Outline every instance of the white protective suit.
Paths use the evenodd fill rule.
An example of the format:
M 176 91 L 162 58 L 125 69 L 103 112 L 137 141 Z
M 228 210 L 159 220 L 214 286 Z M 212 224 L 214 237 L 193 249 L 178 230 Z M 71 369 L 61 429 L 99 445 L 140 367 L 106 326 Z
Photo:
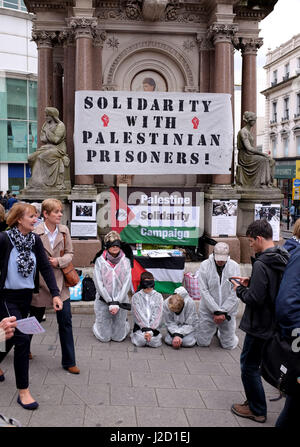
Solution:
M 165 337 L 165 343 L 172 346 L 172 341 L 173 337 L 169 334 L 180 334 L 182 337 L 182 347 L 190 347 L 196 345 L 196 333 L 198 329 L 199 322 L 194 301 L 188 294 L 184 287 L 180 287 L 175 290 L 175 293 L 179 294 L 184 300 L 184 304 L 183 308 L 179 314 L 176 313 L 170 310 L 168 304 L 170 297 L 164 301 L 163 311 L 164 321 L 166 328 L 168 332 Z
M 127 320 L 127 310 L 120 308 L 115 316 L 109 312 L 109 307 L 106 303 L 117 301 L 120 303 L 129 303 L 128 294 L 131 283 L 131 268 L 129 259 L 123 254 L 119 262 L 113 267 L 105 258 L 106 251 L 101 256 L 97 258 L 94 269 L 94 280 L 97 291 L 96 298 L 94 304 L 94 308 L 96 320 L 93 326 L 93 333 L 101 342 L 107 342 L 111 340 L 116 341 L 124 341 L 130 330 L 130 326 Z M 101 296 L 106 302 L 100 301 Z
M 235 333 L 236 329 L 236 316 L 238 309 L 238 299 L 232 285 L 228 280 L 229 277 L 236 276 L 240 276 L 240 270 L 239 265 L 228 257 L 227 261 L 222 272 L 221 283 L 217 270 L 213 254 L 211 254 L 208 259 L 202 262 L 198 271 L 198 279 L 201 297 L 199 305 L 199 327 L 197 339 L 198 346 L 209 346 L 213 336 L 218 328 L 217 335 L 223 348 L 228 349 L 234 349 L 238 343 L 238 338 Z M 216 325 L 213 319 L 215 311 L 226 312 L 231 318 L 230 322 L 226 319 L 223 323 Z
M 144 346 L 157 347 L 162 344 L 162 337 L 161 333 L 156 334 L 156 330 L 160 327 L 162 321 L 163 311 L 163 298 L 161 294 L 153 289 L 150 293 L 146 293 L 142 290 L 135 293 L 132 298 L 132 311 L 134 323 L 141 328 L 131 333 L 131 339 L 133 344 L 137 346 Z M 142 329 L 145 328 L 149 328 L 149 331 L 152 336 L 150 342 L 147 342 L 144 337 L 145 333 Z

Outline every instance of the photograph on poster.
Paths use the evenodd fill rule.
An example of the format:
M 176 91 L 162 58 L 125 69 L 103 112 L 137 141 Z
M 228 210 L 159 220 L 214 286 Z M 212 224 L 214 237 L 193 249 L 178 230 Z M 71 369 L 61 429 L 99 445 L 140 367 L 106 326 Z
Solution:
M 87 237 L 92 238 L 97 237 L 97 223 L 95 222 L 71 222 L 71 237 Z
M 79 220 L 84 221 L 92 221 L 96 220 L 96 202 L 72 202 L 72 220 L 77 221 Z
M 212 200 L 212 236 L 216 237 L 221 235 L 234 236 L 236 235 L 237 218 L 238 200 Z
M 272 227 L 273 231 L 273 240 L 275 241 L 279 241 L 280 237 L 280 204 L 271 204 L 267 205 L 261 204 L 255 204 L 255 214 L 254 219 L 256 220 L 265 219 L 269 222 Z

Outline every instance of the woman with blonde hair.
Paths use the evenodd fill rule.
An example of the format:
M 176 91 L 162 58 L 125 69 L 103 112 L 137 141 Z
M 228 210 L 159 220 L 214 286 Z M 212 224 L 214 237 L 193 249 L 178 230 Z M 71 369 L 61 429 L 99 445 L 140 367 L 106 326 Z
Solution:
M 57 319 L 62 355 L 62 367 L 72 374 L 79 374 L 81 370 L 76 366 L 75 355 L 75 351 L 72 326 L 72 318 L 70 300 L 70 288 L 66 286 L 63 273 L 61 269 L 67 266 L 72 260 L 74 251 L 69 231 L 67 226 L 60 224 L 63 213 L 62 204 L 60 200 L 50 198 L 42 201 L 42 215 L 45 221 L 37 226 L 33 231 L 39 235 L 49 258 L 49 261 L 53 269 L 63 303 L 62 311 L 57 313 Z M 51 305 L 51 294 L 46 284 L 41 277 L 39 293 L 33 295 L 31 306 L 31 315 L 36 317 L 38 321 L 42 321 L 45 309 Z
M 5 209 L 1 203 L 0 205 L 0 232 L 5 230 L 7 227 L 7 225 L 5 219 Z
M 28 316 L 33 291 L 39 289 L 39 271 L 43 277 L 50 291 L 51 300 L 54 310 L 58 311 L 62 308 L 62 304 L 53 271 L 49 262 L 40 237 L 32 232 L 36 221 L 36 211 L 32 205 L 20 202 L 13 205 L 7 216 L 7 224 L 11 229 L 0 233 L 0 269 L 1 273 L 0 280 L 0 320 L 6 317 L 14 316 L 19 320 Z M 31 395 L 29 389 L 29 365 L 30 337 L 16 329 L 13 337 L 6 342 L 6 352 L 0 352 L 0 363 L 14 345 L 14 365 L 18 397 L 17 401 L 24 409 L 33 410 L 37 408 L 38 404 Z M 0 381 L 5 381 L 4 373 L 0 369 Z
M 295 223 L 293 229 L 293 235 L 291 238 L 287 239 L 283 247 L 291 254 L 299 248 L 300 248 L 300 218 L 298 218 Z

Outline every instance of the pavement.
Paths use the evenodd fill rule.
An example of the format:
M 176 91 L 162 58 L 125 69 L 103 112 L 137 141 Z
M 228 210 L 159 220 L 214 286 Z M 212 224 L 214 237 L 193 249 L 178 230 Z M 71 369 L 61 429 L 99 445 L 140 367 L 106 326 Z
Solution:
M 230 410 L 231 404 L 244 402 L 245 397 L 241 380 L 239 361 L 244 335 L 238 328 L 239 345 L 236 349 L 229 351 L 221 348 L 215 336 L 209 348 L 194 347 L 182 349 L 178 351 L 164 344 L 159 348 L 137 348 L 131 342 L 129 337 L 121 343 L 112 342 L 102 343 L 95 338 L 91 329 L 94 322 L 93 313 L 73 314 L 73 330 L 75 342 L 77 363 L 81 370 L 80 375 L 72 375 L 61 368 L 61 354 L 55 315 L 47 312 L 46 321 L 42 323 L 46 333 L 34 336 L 31 347 L 34 358 L 30 362 L 30 391 L 40 405 L 36 411 L 23 410 L 18 404 L 13 365 L 13 352 L 11 351 L 1 365 L 5 375 L 5 381 L 0 384 L 0 414 L 18 419 L 24 427 L 215 427 L 273 427 L 284 404 L 284 399 L 274 402 L 268 402 L 268 419 L 264 425 L 233 415 Z M 276 390 L 264 382 L 267 399 L 277 397 Z M 132 325 L 131 313 L 129 319 Z

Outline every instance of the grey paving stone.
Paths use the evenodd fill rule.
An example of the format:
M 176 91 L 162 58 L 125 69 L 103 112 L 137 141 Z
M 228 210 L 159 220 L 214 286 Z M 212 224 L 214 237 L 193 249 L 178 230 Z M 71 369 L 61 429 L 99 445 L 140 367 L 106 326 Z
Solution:
M 41 355 L 45 356 L 54 357 L 58 349 L 58 345 L 56 344 L 51 344 L 47 345 L 43 344 L 34 344 L 36 345 L 31 345 L 31 352 L 33 356 L 33 361 L 30 361 L 30 365 L 34 365 L 36 361 L 39 357 Z
M 40 407 L 44 407 L 50 405 L 60 405 L 61 403 L 64 390 L 64 384 L 43 385 L 31 384 L 30 389 L 31 394 L 36 401 L 40 404 Z M 20 406 L 16 401 L 12 403 L 12 406 Z
M 186 374 L 176 374 L 172 373 L 172 376 L 175 383 L 176 388 L 183 389 L 216 390 L 217 387 L 209 375 L 195 374 L 188 375 Z
M 131 377 L 129 371 L 105 371 L 98 368 L 94 368 L 90 370 L 89 384 L 110 384 L 114 386 L 117 385 L 131 386 Z
M 91 357 L 93 360 L 98 359 L 102 360 L 107 359 L 116 359 L 116 353 L 115 351 L 103 350 L 93 349 L 96 347 L 94 346 L 93 346 L 91 352 L 92 350 Z M 125 351 L 118 351 L 118 352 L 117 356 L 119 360 L 123 359 L 128 360 L 128 354 L 127 350 L 123 350 Z
M 9 407 L 12 403 L 16 401 L 17 397 L 17 392 L 14 378 L 13 381 L 9 381 L 6 379 L 5 381 L 0 383 L 0 405 L 2 406 Z
M 219 374 L 223 375 L 227 373 L 226 372 L 220 363 L 213 362 L 195 361 L 189 361 L 189 360 L 185 362 L 185 363 L 187 367 L 190 374 Z
M 182 348 L 178 350 L 176 350 L 172 347 L 168 347 L 168 349 L 163 349 L 163 354 L 166 360 L 173 360 L 178 361 L 193 360 L 198 361 L 199 359 L 196 350 L 192 348 Z
M 111 387 L 111 405 L 128 405 L 137 407 L 138 406 L 147 406 L 145 405 L 153 406 L 157 406 L 157 401 L 154 389 L 143 387 L 134 387 L 116 386 L 116 385 Z
M 232 363 L 221 362 L 221 364 L 224 369 L 228 375 L 237 377 L 241 377 L 241 373 L 240 364 L 236 362 Z
M 109 405 L 110 403 L 110 389 L 109 385 L 94 384 L 92 385 L 66 386 L 65 387 L 62 401 L 62 405 L 90 405 L 94 406 Z
M 203 391 L 199 391 L 199 392 L 205 404 L 208 409 L 219 409 L 230 410 L 232 404 L 237 403 L 242 403 L 245 399 L 241 392 L 233 391 L 224 391 L 220 390 L 214 391 Z
M 154 349 L 146 347 L 137 347 L 132 345 L 132 347 L 133 348 L 129 347 L 128 352 L 129 359 L 137 360 L 142 359 L 163 359 L 165 358 L 163 352 L 161 348 L 156 348 Z
M 137 387 L 160 388 L 170 388 L 175 387 L 172 379 L 171 374 L 165 373 L 151 373 L 135 372 L 131 372 L 132 378 L 133 386 Z
M 83 426 L 85 411 L 85 406 L 83 405 L 68 406 L 67 411 L 65 406 L 53 405 L 49 405 L 45 406 L 40 406 L 37 410 L 33 412 L 32 416 L 28 425 L 30 427 L 79 427 Z
M 185 364 L 185 362 L 181 361 L 172 360 L 154 359 L 150 359 L 148 360 L 151 372 L 173 372 L 184 373 L 188 373 L 188 370 Z
M 219 390 L 232 391 L 244 391 L 244 388 L 240 377 L 236 376 L 220 375 L 212 375 L 211 377 L 213 381 L 216 385 Z
M 133 360 L 128 360 L 115 358 L 111 358 L 111 369 L 112 371 L 116 369 L 119 371 L 127 369 L 131 371 L 139 371 L 150 372 L 148 361 L 144 359 L 139 359 L 139 361 Z
M 138 407 L 136 410 L 138 426 L 141 427 L 185 427 L 189 426 L 186 416 L 182 408 L 164 408 L 150 407 Z
M 108 406 L 104 405 L 102 406 L 90 406 L 86 407 L 84 421 L 84 426 L 87 427 L 137 427 L 137 422 L 135 414 L 135 408 L 128 406 Z
M 28 424 L 31 418 L 33 412 L 24 410 L 21 406 L 16 407 L 0 406 L 0 413 L 6 417 L 9 418 L 13 418 L 19 421 L 20 422 L 22 427 L 26 427 Z M 3 430 L 0 431 L 3 433 Z
M 202 348 L 202 350 L 197 352 L 201 361 L 210 362 L 224 362 L 228 363 L 235 362 L 235 361 L 231 355 L 225 350 L 208 350 L 210 349 L 205 350 L 205 348 Z
M 198 392 L 194 390 L 182 389 L 156 389 L 157 399 L 158 397 L 158 402 L 160 407 L 166 407 L 187 408 L 205 408 L 205 405 Z
M 58 366 L 58 368 L 52 368 L 51 370 L 49 369 L 46 377 L 44 383 L 50 385 L 59 383 L 60 384 L 71 384 L 69 385 L 75 384 L 79 385 L 80 384 L 88 384 L 89 376 L 89 369 L 85 369 L 81 370 L 80 374 L 72 374 L 68 372 L 61 367 Z
M 239 427 L 239 425 L 231 411 L 225 410 L 219 410 L 197 409 L 186 409 L 185 412 L 187 416 L 189 422 L 192 427 Z

